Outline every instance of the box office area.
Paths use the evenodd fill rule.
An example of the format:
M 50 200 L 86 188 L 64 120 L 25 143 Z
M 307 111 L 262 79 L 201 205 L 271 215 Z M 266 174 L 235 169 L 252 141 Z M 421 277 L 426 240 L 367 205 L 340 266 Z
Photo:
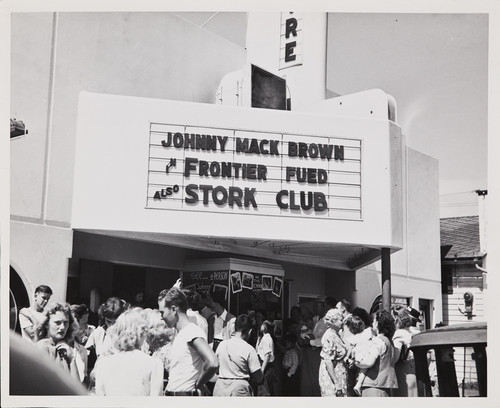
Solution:
M 186 262 L 183 268 L 182 275 L 183 288 L 192 290 L 209 295 L 217 292 L 221 293 L 226 301 L 225 308 L 235 315 L 263 310 L 267 312 L 268 318 L 274 321 L 283 319 L 283 308 L 285 272 L 281 265 L 233 258 L 219 258 L 191 261 Z

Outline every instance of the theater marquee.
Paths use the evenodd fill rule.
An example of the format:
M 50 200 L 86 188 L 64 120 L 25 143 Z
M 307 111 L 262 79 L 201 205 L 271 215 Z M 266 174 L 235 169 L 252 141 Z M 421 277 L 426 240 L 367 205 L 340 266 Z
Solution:
M 156 209 L 286 216 L 295 216 L 333 219 L 362 220 L 361 183 L 361 140 L 355 139 L 286 133 L 265 133 L 250 130 L 196 127 L 185 124 L 151 123 L 149 135 L 149 162 L 146 209 Z

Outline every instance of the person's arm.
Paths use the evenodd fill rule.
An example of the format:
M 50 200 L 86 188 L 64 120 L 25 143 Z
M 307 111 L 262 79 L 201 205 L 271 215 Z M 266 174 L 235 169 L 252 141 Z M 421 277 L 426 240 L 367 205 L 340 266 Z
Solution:
M 231 338 L 235 331 L 235 322 L 236 318 L 231 318 L 227 324 L 227 332 L 228 338 Z
M 362 387 L 364 380 L 366 376 L 366 369 L 360 369 L 358 376 L 357 381 L 353 389 L 357 395 L 361 396 L 362 391 Z
M 265 372 L 265 370 L 270 358 L 270 353 L 268 353 L 264 356 L 263 361 L 261 367 L 262 372 Z
M 97 329 L 93 331 L 92 331 L 87 339 L 87 340 L 84 347 L 88 350 L 90 350 L 93 346 L 95 350 L 95 338 Z
M 314 338 L 309 340 L 309 344 L 314 347 L 321 347 L 322 343 L 321 345 L 321 338 Z
M 196 389 L 199 390 L 210 380 L 216 372 L 218 368 L 218 362 L 217 358 L 212 350 L 209 346 L 205 339 L 201 337 L 197 337 L 190 343 L 202 359 L 204 362 L 201 372 L 196 382 Z
M 95 383 L 95 395 L 102 396 L 106 395 L 101 371 L 102 369 L 102 360 L 98 360 L 94 369 L 90 374 L 90 386 Z
M 36 338 L 34 327 L 33 325 L 29 326 L 28 326 L 23 329 L 25 333 L 29 336 L 32 341 L 35 341 L 35 336 Z
M 261 369 L 256 370 L 258 371 L 253 372 L 250 374 L 250 378 L 251 382 L 253 382 L 257 384 L 261 384 L 262 383 L 264 378 L 263 373 Z
M 342 386 L 336 374 L 334 369 L 336 362 L 336 361 L 327 359 L 329 360 L 325 360 L 325 365 L 328 373 L 336 389 L 336 391 L 342 391 Z
M 76 356 L 75 354 L 70 362 L 69 361 L 70 376 L 77 381 L 81 383 L 82 380 L 81 380 L 76 363 Z
M 248 358 L 248 370 L 250 373 L 250 380 L 255 384 L 260 384 L 264 381 L 263 373 L 259 359 L 255 349 L 252 348 L 249 353 Z
M 32 341 L 35 341 L 36 334 L 34 324 L 31 318 L 24 313 L 24 309 L 19 312 L 19 321 L 21 329 L 27 334 Z
M 213 344 L 214 336 L 214 331 L 215 313 L 213 313 L 207 318 L 208 330 L 208 335 L 207 340 L 209 344 Z
M 152 368 L 150 384 L 150 396 L 159 396 L 163 395 L 163 381 L 164 369 L 163 364 L 161 360 L 155 358 L 155 360 Z
M 264 355 L 262 365 L 261 365 L 263 373 L 265 373 L 265 370 L 267 366 L 271 359 L 271 355 L 274 354 L 274 343 L 271 336 L 268 334 L 266 334 L 262 337 L 261 342 L 261 351 Z
M 297 352 L 292 352 L 291 355 L 291 365 L 287 373 L 288 377 L 290 377 L 295 374 L 298 368 L 298 356 Z
M 404 342 L 401 336 L 396 332 L 394 336 L 393 336 L 394 354 L 394 359 L 393 361 L 397 362 L 399 359 L 401 354 L 402 348 Z

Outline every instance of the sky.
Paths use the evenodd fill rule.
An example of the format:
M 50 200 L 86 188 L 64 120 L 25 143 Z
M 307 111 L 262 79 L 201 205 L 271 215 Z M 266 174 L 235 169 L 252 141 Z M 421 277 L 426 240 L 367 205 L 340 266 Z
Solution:
M 487 190 L 488 46 L 489 15 L 484 13 L 359 13 L 328 13 L 327 87 L 334 94 L 343 95 L 378 88 L 394 97 L 397 103 L 398 121 L 406 138 L 407 146 L 439 160 L 440 217 L 478 215 L 478 197 L 474 190 Z M 240 45 L 245 47 L 246 13 L 206 13 L 176 13 L 183 17 Z
M 397 121 L 406 137 L 407 146 L 439 160 L 439 169 L 441 217 L 477 214 L 477 195 L 474 190 L 487 188 L 487 135 L 488 95 L 488 14 L 423 14 L 409 13 L 401 14 L 331 13 L 329 17 L 327 76 L 327 86 L 331 91 L 343 95 L 377 87 L 396 98 L 398 117 Z

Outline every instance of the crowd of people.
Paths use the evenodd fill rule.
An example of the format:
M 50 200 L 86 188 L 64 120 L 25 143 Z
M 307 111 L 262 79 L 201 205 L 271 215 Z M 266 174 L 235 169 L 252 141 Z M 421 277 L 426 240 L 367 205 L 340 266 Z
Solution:
M 411 307 L 401 306 L 390 311 L 380 310 L 372 315 L 360 307 L 352 309 L 347 299 L 337 301 L 331 297 L 315 302 L 312 311 L 295 306 L 290 309 L 290 317 L 284 320 L 279 339 L 275 335 L 274 321 L 266 320 L 266 310 L 258 310 L 234 316 L 225 309 L 225 300 L 216 293 L 205 295 L 183 289 L 180 280 L 171 288 L 163 290 L 158 294 L 158 309 L 133 306 L 116 297 L 110 297 L 98 310 L 99 322 L 96 328 L 88 323 L 89 309 L 85 304 L 49 303 L 52 293 L 50 287 L 43 285 L 36 288 L 32 305 L 18 312 L 23 337 L 57 366 L 86 388 L 89 394 L 117 396 L 139 395 L 148 396 L 306 396 L 358 397 L 418 396 L 413 355 L 409 348 L 419 320 L 419 312 Z

